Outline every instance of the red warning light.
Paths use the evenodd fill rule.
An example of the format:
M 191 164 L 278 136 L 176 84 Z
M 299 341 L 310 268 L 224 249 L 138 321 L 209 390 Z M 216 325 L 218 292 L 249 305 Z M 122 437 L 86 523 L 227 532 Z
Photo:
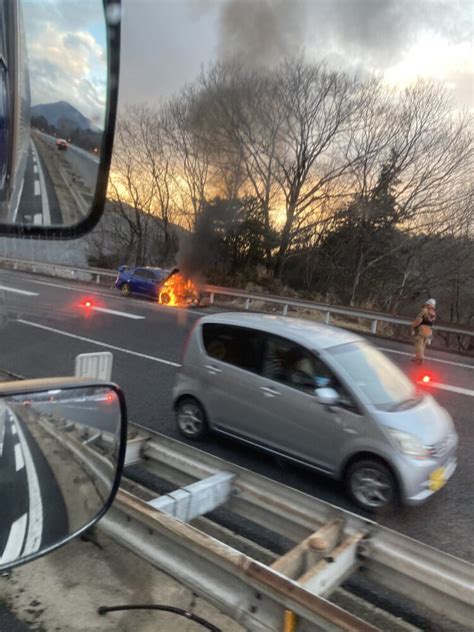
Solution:
M 428 375 L 426 374 L 422 376 L 421 381 L 422 383 L 426 384 L 430 383 L 431 379 L 432 378 Z
M 85 307 L 88 308 L 92 307 L 92 302 L 90 300 L 86 300 L 84 304 Z

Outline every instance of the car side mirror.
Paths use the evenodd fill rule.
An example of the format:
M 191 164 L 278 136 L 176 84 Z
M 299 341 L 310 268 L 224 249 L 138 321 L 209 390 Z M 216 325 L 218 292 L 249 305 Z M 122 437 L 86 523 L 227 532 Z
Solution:
M 336 405 L 339 401 L 339 396 L 337 392 L 333 388 L 327 387 L 322 388 L 315 389 L 315 394 L 317 402 L 323 405 L 332 406 Z
M 76 24 L 68 2 L 40 3 L 23 0 L 0 1 L 0 234 L 20 237 L 67 238 L 77 237 L 91 230 L 101 217 L 105 202 L 112 151 L 118 96 L 121 9 L 119 0 L 76 0 L 74 6 L 81 14 L 80 27 Z M 43 41 L 45 31 L 54 43 L 54 54 Z
M 117 385 L 76 378 L 20 381 L 0 384 L 0 572 L 35 559 L 61 546 L 96 523 L 109 508 L 118 489 L 125 455 L 127 418 L 124 395 Z

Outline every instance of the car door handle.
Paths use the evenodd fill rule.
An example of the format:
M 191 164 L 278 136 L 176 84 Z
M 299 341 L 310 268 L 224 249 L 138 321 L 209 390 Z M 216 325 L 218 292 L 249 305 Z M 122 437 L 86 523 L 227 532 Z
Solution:
M 270 387 L 260 387 L 260 389 L 266 397 L 273 397 L 278 396 L 281 394 L 278 391 Z
M 205 367 L 208 371 L 210 374 L 215 375 L 221 373 L 222 371 L 219 367 L 212 365 L 205 365 Z

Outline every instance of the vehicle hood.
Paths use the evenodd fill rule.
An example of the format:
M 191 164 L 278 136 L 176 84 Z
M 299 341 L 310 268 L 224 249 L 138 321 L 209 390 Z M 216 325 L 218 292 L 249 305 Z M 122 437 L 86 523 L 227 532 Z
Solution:
M 376 417 L 381 425 L 409 433 L 417 437 L 423 445 L 433 445 L 443 439 L 449 434 L 455 434 L 455 430 L 453 422 L 448 412 L 443 408 L 429 395 L 424 395 L 422 400 L 416 405 L 411 408 L 404 410 L 391 412 L 377 411 Z

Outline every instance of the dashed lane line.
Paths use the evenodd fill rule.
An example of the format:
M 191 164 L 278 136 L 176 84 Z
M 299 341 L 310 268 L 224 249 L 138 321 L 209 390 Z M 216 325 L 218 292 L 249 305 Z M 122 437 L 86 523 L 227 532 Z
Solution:
M 25 467 L 25 463 L 23 457 L 21 446 L 18 442 L 14 447 L 15 463 L 15 467 L 17 472 Z
M 464 395 L 474 397 L 474 390 L 469 389 L 452 385 L 445 384 L 436 382 L 431 382 L 427 385 L 441 390 L 444 390 Z
M 123 312 L 106 308 L 95 306 L 91 306 L 90 310 L 91 309 L 95 311 L 107 314 L 115 315 L 131 319 L 139 320 L 147 318 L 144 316 Z
M 138 357 L 173 367 L 179 368 L 181 365 L 175 362 L 156 357 L 113 345 L 89 338 L 47 326 L 22 319 L 18 319 L 16 322 L 32 327 L 38 328 L 53 333 L 85 342 L 94 345 L 113 350 L 130 355 Z
M 15 293 L 26 296 L 39 296 L 39 293 L 20 289 L 2 285 L 0 285 L 0 291 Z
M 465 368 L 472 370 L 474 370 L 474 365 L 467 364 L 453 361 L 443 360 L 444 359 L 430 357 L 426 361 L 430 363 L 434 362 L 439 363 Z M 411 357 L 413 357 L 413 353 L 402 351 L 381 347 L 376 347 L 380 350 L 386 353 L 389 353 Z
M 41 193 L 39 180 L 35 180 L 34 183 L 34 194 L 35 196 L 39 196 L 40 194 Z
M 38 167 L 38 172 L 41 188 L 42 211 L 43 219 L 43 225 L 51 225 L 51 217 L 48 197 L 46 187 L 45 179 L 42 167 L 38 155 L 37 150 L 32 140 L 31 142 L 33 154 L 36 158 L 36 163 Z
M 20 557 L 25 537 L 27 525 L 27 514 L 25 513 L 12 524 L 9 534 L 6 546 L 0 559 L 0 564 L 6 564 L 16 560 Z
M 32 456 L 22 429 L 20 424 L 15 414 L 10 410 L 10 415 L 17 429 L 19 439 L 24 459 L 28 483 L 29 501 L 29 514 L 28 527 L 23 555 L 29 555 L 38 551 L 41 545 L 43 529 L 43 505 L 38 477 Z

